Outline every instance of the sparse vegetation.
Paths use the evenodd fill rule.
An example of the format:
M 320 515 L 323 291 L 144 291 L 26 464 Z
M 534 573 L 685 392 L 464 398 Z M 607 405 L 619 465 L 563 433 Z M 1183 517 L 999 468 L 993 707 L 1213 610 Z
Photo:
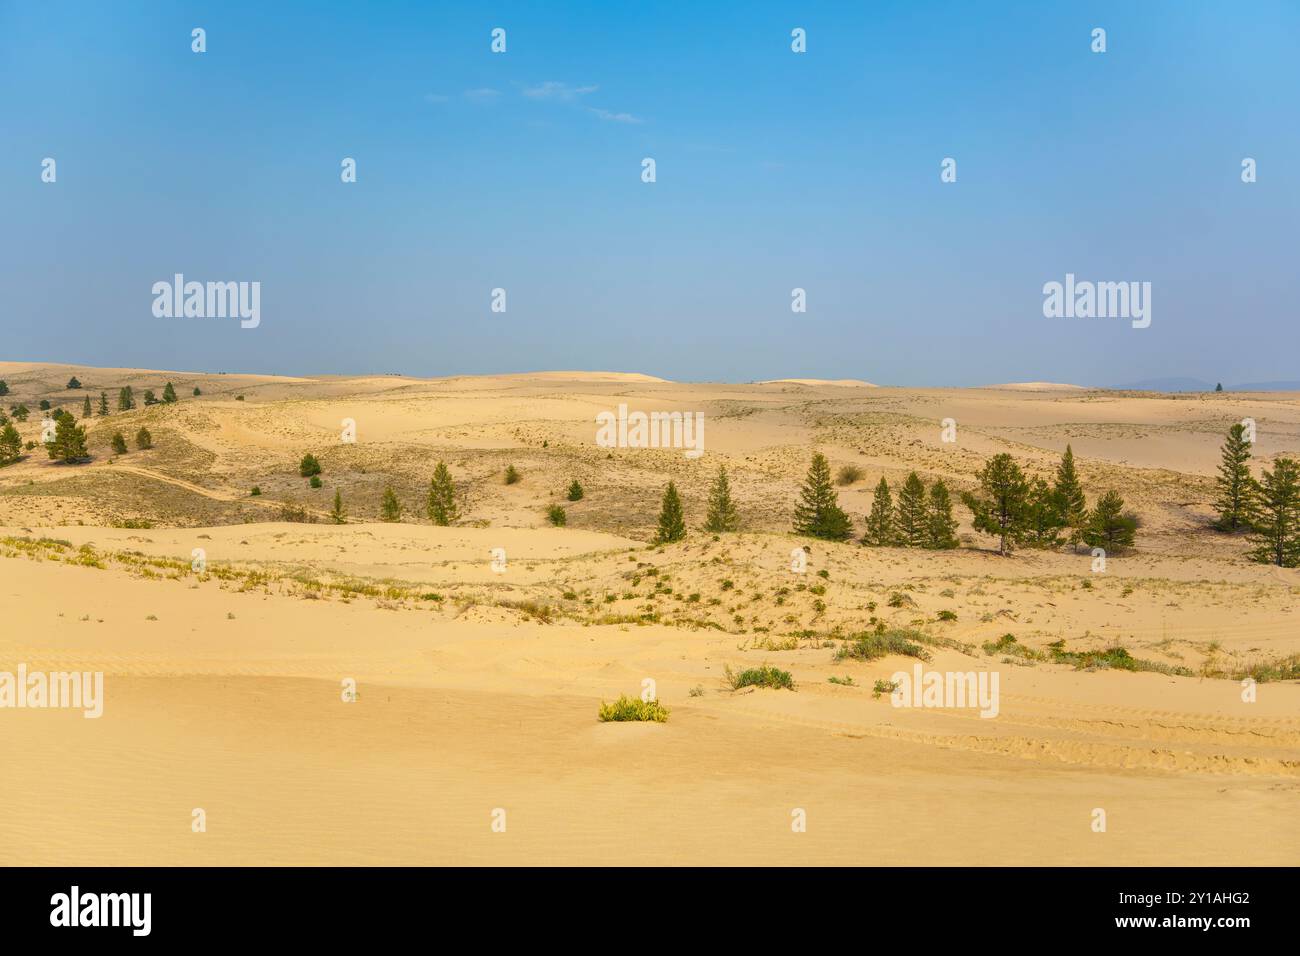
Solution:
M 792 676 L 789 672 L 767 665 L 735 672 L 729 665 L 724 665 L 724 678 L 732 691 L 751 686 L 779 689 L 796 690 Z
M 597 718 L 602 722 L 622 722 L 633 721 L 662 723 L 667 721 L 670 710 L 655 700 L 646 701 L 620 694 L 619 699 L 612 703 L 601 702 Z

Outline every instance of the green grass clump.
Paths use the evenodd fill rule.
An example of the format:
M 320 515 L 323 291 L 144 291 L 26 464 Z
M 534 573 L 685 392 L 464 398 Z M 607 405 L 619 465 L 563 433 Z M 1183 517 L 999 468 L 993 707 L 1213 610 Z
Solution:
M 829 683 L 845 686 L 856 686 L 853 678 L 851 675 L 847 675 L 843 678 L 833 675 L 828 678 Z
M 872 697 L 877 699 L 886 694 L 891 694 L 898 689 L 899 685 L 897 682 L 882 679 L 878 679 L 874 682 Z
M 776 689 L 795 690 L 795 684 L 789 672 L 767 665 L 735 672 L 727 664 L 724 668 L 724 677 L 733 691 L 748 686 L 770 687 Z
M 1014 635 L 1008 633 L 1003 635 L 995 641 L 987 641 L 983 643 L 982 648 L 986 654 L 993 655 L 1002 654 L 1024 658 L 1028 660 L 1041 661 L 1047 659 L 1047 655 L 1041 652 L 1020 644 Z
M 869 661 L 891 655 L 909 656 L 925 661 L 930 661 L 930 654 L 917 641 L 927 640 L 926 636 L 910 628 L 895 628 L 882 631 L 866 632 L 852 636 L 843 642 L 837 650 L 833 658 L 838 661 L 847 659 Z
M 1126 648 L 1115 646 L 1101 650 L 1076 652 L 1064 650 L 1064 640 L 1059 640 L 1049 645 L 1052 661 L 1072 665 L 1078 670 L 1094 668 L 1117 669 L 1133 672 L 1154 672 L 1179 676 L 1195 676 L 1189 668 L 1174 666 L 1133 657 Z
M 670 711 L 656 700 L 645 701 L 621 695 L 615 703 L 601 703 L 597 718 L 602 722 L 624 722 L 628 721 L 651 722 L 666 722 Z

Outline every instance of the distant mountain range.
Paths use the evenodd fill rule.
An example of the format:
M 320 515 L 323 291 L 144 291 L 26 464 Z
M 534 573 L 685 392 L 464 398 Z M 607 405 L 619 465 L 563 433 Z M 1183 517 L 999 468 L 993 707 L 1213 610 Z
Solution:
M 1211 392 L 1215 390 L 1216 383 L 1189 377 L 1171 377 L 1165 378 L 1148 379 L 1137 382 L 1118 385 L 1111 387 L 1120 390 L 1156 391 L 1163 392 Z M 1300 381 L 1274 381 L 1237 384 L 1224 383 L 1223 387 L 1225 391 L 1235 392 L 1242 391 L 1300 391 Z

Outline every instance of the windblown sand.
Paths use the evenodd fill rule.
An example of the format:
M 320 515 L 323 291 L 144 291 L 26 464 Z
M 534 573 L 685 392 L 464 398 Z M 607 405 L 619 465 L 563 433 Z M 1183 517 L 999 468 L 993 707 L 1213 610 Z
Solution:
M 182 401 L 89 421 L 91 464 L 64 467 L 35 455 L 0 471 L 0 670 L 103 671 L 104 716 L 49 709 L 0 709 L 0 864 L 1294 864 L 1300 856 L 1300 684 L 1263 682 L 1249 704 L 1237 679 L 1208 676 L 1297 653 L 1297 572 L 1247 563 L 1244 540 L 1208 530 L 1219 444 L 1229 425 L 1250 415 L 1258 424 L 1257 460 L 1300 451 L 1300 400 L 1284 394 L 1159 396 L 1046 387 L 955 390 L 893 389 L 843 383 L 674 384 L 646 376 L 583 372 L 428 380 L 399 377 L 286 378 L 0 363 L 9 405 L 48 399 L 79 414 L 83 395 L 174 384 Z M 1086 551 L 994 553 L 961 507 L 963 549 L 942 554 L 808 541 L 789 532 L 789 512 L 813 449 L 865 472 L 839 496 L 861 528 L 875 483 L 913 471 L 968 489 L 987 455 L 1010 450 L 1032 473 L 1049 474 L 1068 441 L 1075 449 L 1089 499 L 1114 486 L 1144 521 L 1137 548 L 1095 575 Z M 931 669 L 999 673 L 1000 711 L 895 708 L 871 686 L 916 663 L 907 657 L 835 662 L 830 646 L 875 618 L 933 634 Z M 644 410 L 704 411 L 706 454 L 596 447 L 594 416 L 623 402 Z M 694 530 L 718 463 L 726 463 L 747 528 L 718 540 L 695 529 L 683 544 L 648 546 L 663 485 L 677 481 Z M 1120 645 L 1164 673 L 1089 669 L 987 653 L 981 646 L 1008 633 L 1037 651 L 1058 640 L 1079 651 Z M 599 703 L 639 692 L 649 678 L 672 713 L 666 724 L 598 723 Z M 464 501 L 458 526 L 435 528 L 423 517 L 423 495 L 437 460 L 449 464 Z M 728 690 L 722 671 L 768 663 L 792 672 L 796 690 Z M 108 440 L 147 424 L 156 448 L 113 458 Z M 379 495 L 391 484 L 404 504 L 402 524 L 379 523 Z M 323 487 L 312 491 L 296 466 L 307 450 L 321 458 Z M 337 487 L 350 523 L 325 523 Z M 810 547 L 807 574 L 790 572 L 791 549 Z M 547 505 L 567 507 L 568 527 L 547 526 Z M 958 422 L 957 444 L 940 442 L 940 421 Z M 343 419 L 356 422 L 357 443 L 339 442 Z M 587 489 L 582 502 L 564 500 L 574 477 Z M 194 809 L 206 812 L 206 833 L 191 830 Z M 793 810 L 805 811 L 806 833 L 791 830 Z M 39 437 L 35 410 L 22 437 Z M 508 463 L 524 477 L 504 485 Z

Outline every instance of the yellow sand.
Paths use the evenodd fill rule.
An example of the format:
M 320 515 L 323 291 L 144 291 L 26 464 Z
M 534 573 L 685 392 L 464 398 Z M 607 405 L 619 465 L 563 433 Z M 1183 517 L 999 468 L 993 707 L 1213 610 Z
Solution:
M 60 710 L 0 710 L 0 864 L 650 863 L 1015 864 L 1294 864 L 1300 856 L 1300 684 L 1265 682 L 1248 704 L 1237 681 L 1200 675 L 1300 651 L 1295 609 L 1300 573 L 1245 562 L 1242 541 L 1205 530 L 1222 432 L 1246 415 L 1259 422 L 1258 457 L 1300 450 L 1300 404 L 1293 395 L 1130 397 L 1091 391 L 847 389 L 837 384 L 687 385 L 631 375 L 560 373 L 426 381 L 396 376 L 296 379 L 0 363 L 13 403 L 47 397 L 80 413 L 81 394 L 61 388 L 74 373 L 92 394 L 175 384 L 182 402 L 91 421 L 92 464 L 70 468 L 31 456 L 0 475 L 0 670 L 103 671 L 106 701 L 99 720 Z M 966 489 L 986 455 L 1005 450 L 1045 475 L 1072 442 L 1090 497 L 1116 486 L 1144 521 L 1139 550 L 1093 575 L 1089 554 L 1030 552 L 1000 559 L 962 517 L 963 550 L 933 553 L 810 542 L 788 533 L 788 512 L 813 447 L 866 473 L 839 495 L 860 526 L 875 482 L 916 470 Z M 863 629 L 873 615 L 956 643 L 934 648 L 927 669 L 999 672 L 1001 714 L 896 708 L 870 689 L 915 661 L 836 662 L 820 637 L 775 650 L 786 633 Z M 594 414 L 622 402 L 633 408 L 706 412 L 706 455 L 696 463 L 673 451 L 596 448 Z M 748 530 L 719 540 L 694 530 L 684 544 L 646 549 L 660 491 L 670 477 L 682 487 L 689 525 L 699 526 L 708 480 L 726 462 Z M 1123 644 L 1134 656 L 1199 675 L 1091 670 L 984 654 L 979 645 L 1009 633 L 1036 650 L 1059 638 L 1079 651 Z M 439 458 L 462 483 L 464 516 L 455 528 L 430 527 L 420 499 Z M 599 702 L 640 693 L 647 678 L 672 713 L 667 724 L 598 724 Z M 768 663 L 792 672 L 797 690 L 727 690 L 722 671 Z M 112 431 L 131 436 L 147 423 L 157 447 L 108 461 Z M 407 513 L 399 525 L 377 523 L 379 491 L 397 487 Z M 312 492 L 295 469 L 307 449 L 322 457 L 325 487 Z M 353 523 L 325 524 L 335 486 L 342 491 Z M 808 573 L 789 571 L 791 549 L 810 545 Z M 548 527 L 545 507 L 565 505 L 569 527 Z M 959 443 L 940 442 L 940 420 L 957 419 Z M 339 443 L 341 419 L 356 420 L 358 444 Z M 571 504 L 563 490 L 577 476 L 588 494 Z M 282 522 L 285 504 L 320 521 Z M 524 474 L 517 486 L 500 480 L 506 462 Z M 207 832 L 191 832 L 193 809 L 206 811 Z M 807 832 L 792 832 L 793 810 L 806 812 Z M 359 699 L 343 701 L 344 680 L 356 681 Z M 1106 811 L 1106 832 L 1092 830 L 1095 808 Z M 492 830 L 495 809 L 505 809 L 506 832 Z M 39 431 L 39 412 L 22 427 L 25 439 Z M 66 545 L 14 544 L 48 536 Z M 633 623 L 650 606 L 659 622 Z M 201 548 L 207 573 L 189 568 Z

